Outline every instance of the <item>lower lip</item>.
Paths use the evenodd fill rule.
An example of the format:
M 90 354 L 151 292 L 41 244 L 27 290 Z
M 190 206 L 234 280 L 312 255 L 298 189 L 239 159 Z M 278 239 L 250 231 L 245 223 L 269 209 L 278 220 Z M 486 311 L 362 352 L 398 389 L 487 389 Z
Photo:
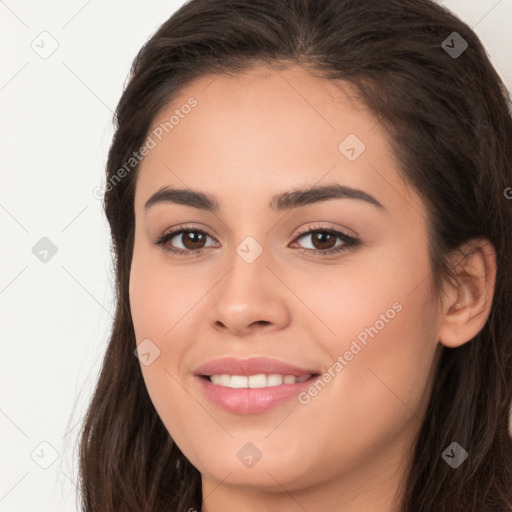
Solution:
M 244 415 L 256 414 L 267 410 L 296 396 L 307 387 L 311 385 L 311 382 L 318 377 L 313 376 L 305 381 L 292 384 L 283 384 L 278 386 L 274 386 L 261 388 L 233 388 L 217 385 L 202 377 L 198 377 L 201 386 L 209 400 L 218 406 L 230 412 Z

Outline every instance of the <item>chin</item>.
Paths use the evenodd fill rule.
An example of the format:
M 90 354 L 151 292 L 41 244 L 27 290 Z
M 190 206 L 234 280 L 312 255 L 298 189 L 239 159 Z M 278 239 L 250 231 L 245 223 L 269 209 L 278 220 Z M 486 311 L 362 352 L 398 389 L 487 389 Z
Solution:
M 195 467 L 199 470 L 203 477 L 229 485 L 265 490 L 269 492 L 282 492 L 283 488 L 291 490 L 311 485 L 313 477 L 305 466 L 303 457 L 292 458 L 288 452 L 288 458 L 268 448 L 269 455 L 262 454 L 260 459 L 251 461 L 248 457 L 246 463 L 242 462 L 244 458 L 243 451 L 240 457 L 242 461 L 236 457 L 225 457 L 228 450 L 224 450 L 219 454 L 210 454 L 208 458 L 202 458 L 196 462 L 192 461 Z

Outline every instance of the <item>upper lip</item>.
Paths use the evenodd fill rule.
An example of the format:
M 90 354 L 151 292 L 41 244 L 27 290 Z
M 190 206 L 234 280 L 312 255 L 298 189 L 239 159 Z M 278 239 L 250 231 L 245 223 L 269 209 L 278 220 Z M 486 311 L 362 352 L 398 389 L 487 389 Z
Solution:
M 211 360 L 200 366 L 193 372 L 200 376 L 209 376 L 217 374 L 242 375 L 246 376 L 260 374 L 272 374 L 293 375 L 297 377 L 316 374 L 315 370 L 297 367 L 281 360 L 263 357 L 255 357 L 246 359 L 242 359 L 234 357 L 225 357 Z

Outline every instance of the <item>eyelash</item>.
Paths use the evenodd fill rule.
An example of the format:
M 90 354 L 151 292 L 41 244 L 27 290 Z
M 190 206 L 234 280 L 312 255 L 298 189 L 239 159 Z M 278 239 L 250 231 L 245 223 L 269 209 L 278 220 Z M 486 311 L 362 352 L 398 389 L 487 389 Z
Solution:
M 350 250 L 363 244 L 359 239 L 352 237 L 341 231 L 337 230 L 332 227 L 315 227 L 314 229 L 308 228 L 301 230 L 294 240 L 297 240 L 311 234 L 320 233 L 326 233 L 342 240 L 345 243 L 335 248 L 325 250 L 313 249 L 297 249 L 302 253 L 307 254 L 313 252 L 315 256 L 318 252 L 321 256 L 326 256 Z M 181 256 L 191 256 L 189 255 L 200 256 L 206 249 L 204 248 L 187 250 L 175 248 L 167 245 L 170 240 L 178 235 L 191 232 L 204 234 L 214 239 L 208 232 L 193 226 L 179 226 L 173 231 L 163 234 L 154 244 L 160 246 L 167 252 Z

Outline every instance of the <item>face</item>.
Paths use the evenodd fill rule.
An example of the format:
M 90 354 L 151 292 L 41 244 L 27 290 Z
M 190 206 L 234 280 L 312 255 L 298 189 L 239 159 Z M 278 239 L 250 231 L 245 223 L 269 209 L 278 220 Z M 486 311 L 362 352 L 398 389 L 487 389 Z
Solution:
M 208 76 L 191 83 L 154 121 L 149 152 L 140 166 L 135 197 L 136 231 L 130 279 L 130 301 L 137 343 L 141 344 L 141 369 L 151 399 L 169 434 L 206 481 L 271 490 L 296 490 L 342 479 L 394 477 L 420 426 L 437 360 L 439 320 L 432 296 L 425 206 L 421 198 L 402 180 L 382 126 L 351 94 L 351 87 L 316 78 L 298 67 L 280 71 L 260 67 L 236 76 Z M 206 194 L 212 206 L 192 196 L 191 191 Z M 317 194 L 299 192 L 317 187 L 333 187 Z M 174 189 L 187 190 L 186 196 L 170 192 Z

